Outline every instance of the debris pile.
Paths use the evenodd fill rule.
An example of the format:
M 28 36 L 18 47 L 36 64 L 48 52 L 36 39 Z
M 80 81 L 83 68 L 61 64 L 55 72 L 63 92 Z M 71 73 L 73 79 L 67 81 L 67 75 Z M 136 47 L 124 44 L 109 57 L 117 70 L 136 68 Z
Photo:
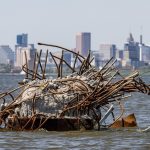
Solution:
M 117 121 L 122 118 L 124 111 L 123 106 L 121 102 L 128 97 L 130 92 L 141 92 L 150 95 L 150 86 L 143 82 L 141 78 L 139 77 L 139 73 L 136 71 L 125 77 L 121 75 L 119 71 L 115 66 L 116 59 L 111 58 L 101 69 L 97 69 L 91 65 L 93 60 L 90 54 L 85 58 L 79 54 L 65 48 L 59 46 L 53 45 L 44 44 L 38 43 L 41 45 L 49 46 L 62 49 L 62 53 L 61 57 L 56 56 L 47 50 L 44 65 L 41 64 L 41 57 L 42 51 L 36 53 L 33 68 L 31 71 L 28 67 L 27 61 L 26 62 L 22 69 L 26 74 L 26 78 L 22 82 L 20 86 L 15 89 L 11 91 L 5 92 L 0 94 L 0 99 L 3 103 L 1 107 L 0 118 L 0 122 L 2 127 L 17 130 L 33 130 L 43 128 L 47 130 L 75 130 L 83 128 L 88 129 L 92 129 L 96 127 L 99 131 L 101 127 L 114 127 Z M 57 70 L 57 77 L 54 79 L 50 79 L 46 76 L 46 72 L 47 62 L 49 55 L 55 63 Z M 74 54 L 74 65 L 69 65 L 63 57 L 64 51 L 67 51 Z M 115 109 L 114 109 L 113 105 L 115 105 L 118 104 L 121 110 L 120 114 L 117 118 L 114 114 Z M 64 71 L 64 64 L 69 68 L 71 73 L 67 75 L 63 75 Z M 113 119 L 111 123 L 107 125 L 103 123 L 111 115 Z M 135 127 L 136 123 L 135 118 L 133 117 L 135 122 L 134 125 Z M 130 127 L 130 123 L 125 123 L 129 125 Z M 6 100 L 8 103 L 6 106 Z M 25 58 L 27 59 L 25 53 Z

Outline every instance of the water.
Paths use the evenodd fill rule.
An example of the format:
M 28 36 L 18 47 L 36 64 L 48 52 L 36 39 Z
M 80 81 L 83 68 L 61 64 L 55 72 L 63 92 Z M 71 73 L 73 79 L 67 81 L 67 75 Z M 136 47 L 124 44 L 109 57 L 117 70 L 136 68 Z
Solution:
M 150 149 L 150 132 L 139 132 L 139 128 L 144 128 L 150 125 L 150 97 L 146 95 L 137 93 L 133 93 L 132 97 L 123 102 L 124 103 L 126 114 L 135 113 L 138 125 L 138 128 L 111 129 L 102 131 L 80 131 L 58 132 L 49 132 L 41 130 L 41 131 L 26 132 L 22 132 L 0 131 L 0 150 L 19 149 L 17 150 L 24 149 L 33 149 L 40 150 L 38 149 L 69 150 L 71 149 L 76 150 L 97 150 L 102 149 L 106 150 L 113 149 L 135 149 L 137 150 Z M 17 82 L 22 80 L 24 76 L 14 75 L 10 75 L 4 74 L 6 75 L 0 75 L 0 91 L 4 91 L 13 88 L 17 86 Z M 146 81 L 146 82 L 150 84 L 150 77 L 146 76 L 142 78 Z

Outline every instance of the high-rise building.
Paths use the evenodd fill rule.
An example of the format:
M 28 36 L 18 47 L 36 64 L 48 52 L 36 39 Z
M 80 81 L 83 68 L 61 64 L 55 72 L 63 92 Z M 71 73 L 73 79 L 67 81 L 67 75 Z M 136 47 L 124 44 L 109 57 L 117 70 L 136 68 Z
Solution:
M 102 59 L 104 60 L 108 60 L 113 57 L 116 58 L 116 48 L 117 50 L 116 45 L 112 44 L 101 44 L 100 47 L 99 51 L 102 56 L 103 56 Z
M 27 61 L 29 68 L 32 68 L 34 56 L 35 51 L 34 44 L 28 44 L 28 34 L 23 34 L 25 33 L 17 35 L 16 41 L 17 39 L 17 45 L 15 47 L 15 67 L 19 67 L 21 69 L 24 64 L 26 63 L 25 60 L 25 51 L 27 56 Z
M 143 44 L 141 44 L 139 45 L 140 49 L 140 59 L 139 57 L 140 61 L 145 62 L 150 64 L 150 46 L 147 46 Z
M 123 61 L 122 65 L 124 66 L 128 66 L 131 67 L 136 68 L 140 66 L 140 48 L 139 44 L 140 46 L 139 42 L 135 42 L 133 37 L 131 33 L 130 32 L 128 39 L 127 37 L 127 41 L 124 45 L 123 56 L 122 63 Z M 140 37 L 140 43 L 142 43 L 142 37 Z
M 27 46 L 29 47 L 17 47 L 16 52 L 16 64 L 15 65 L 16 67 L 20 67 L 20 70 L 24 64 L 26 64 L 25 56 L 25 52 L 27 56 L 27 61 L 29 69 L 32 69 L 33 65 L 33 61 L 35 52 L 35 49 L 33 44 L 29 45 Z
M 28 34 L 23 34 L 25 33 L 18 35 L 17 36 L 17 45 L 23 47 L 27 47 L 28 43 Z
M 91 49 L 91 33 L 87 32 L 80 32 L 82 33 L 78 33 L 76 36 L 76 52 L 78 52 L 85 57 L 87 57 L 88 54 Z
M 1 45 L 0 48 L 0 64 L 9 64 L 13 65 L 14 61 L 14 53 L 10 47 L 8 46 L 10 45 Z
M 131 63 L 130 65 L 136 68 L 139 67 L 140 63 L 139 64 L 140 56 L 140 50 L 139 43 L 134 41 L 134 39 L 131 33 L 130 34 L 128 40 L 127 38 L 127 43 L 124 44 L 124 48 L 123 55 L 124 58 L 122 59 L 126 62 L 130 62 Z
M 140 35 L 140 39 L 139 48 L 140 49 L 139 52 L 139 61 L 142 62 L 150 64 L 150 46 L 144 44 L 143 41 L 143 37 L 144 36 Z
M 70 65 L 71 65 L 71 61 L 72 53 L 70 52 L 64 52 L 63 59 Z
M 149 65 L 150 67 L 150 46 L 147 45 L 143 43 L 143 37 L 141 34 L 140 36 L 139 51 L 139 56 L 140 66 L 145 66 Z
M 130 34 L 130 35 L 128 39 L 127 38 L 127 43 L 124 44 L 124 51 L 128 51 L 129 53 L 129 59 L 132 61 L 139 61 L 140 54 L 139 51 L 139 43 L 134 41 L 134 39 L 131 33 Z
M 105 63 L 102 58 L 102 56 L 99 51 L 95 50 L 93 51 L 92 49 L 91 54 L 93 58 L 94 58 L 92 62 L 92 65 L 96 67 L 97 68 L 104 66 L 103 65 L 103 63 Z

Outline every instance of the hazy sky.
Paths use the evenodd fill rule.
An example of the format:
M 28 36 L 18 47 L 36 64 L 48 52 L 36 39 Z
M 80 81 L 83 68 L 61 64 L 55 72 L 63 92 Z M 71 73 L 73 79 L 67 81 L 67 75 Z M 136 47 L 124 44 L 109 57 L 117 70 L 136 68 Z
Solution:
M 46 43 L 56 44 L 70 48 L 75 47 L 75 36 L 77 32 L 92 32 L 92 49 L 98 49 L 101 43 L 115 43 L 119 48 L 123 48 L 123 44 L 126 40 L 130 32 L 132 32 L 134 39 L 138 41 L 141 33 L 143 34 L 143 39 L 145 43 L 150 45 L 150 0 L 0 0 L 0 45 L 5 44 L 9 44 L 13 49 L 16 42 L 16 35 L 23 33 L 28 33 L 29 37 L 29 43 L 45 42 Z

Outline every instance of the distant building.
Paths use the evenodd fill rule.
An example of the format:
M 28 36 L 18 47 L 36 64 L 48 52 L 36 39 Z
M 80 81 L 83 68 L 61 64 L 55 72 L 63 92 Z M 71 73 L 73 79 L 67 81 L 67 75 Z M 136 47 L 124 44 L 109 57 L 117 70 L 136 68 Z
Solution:
M 143 44 L 141 45 L 142 44 L 139 45 L 140 49 L 140 61 L 147 63 L 149 63 L 150 65 L 150 46 L 147 46 Z
M 132 35 L 130 32 L 130 35 L 128 39 L 127 38 L 127 43 L 124 44 L 124 51 L 128 51 L 129 53 L 129 59 L 131 59 L 131 61 L 139 61 L 139 56 L 140 58 L 139 53 L 140 55 L 139 50 L 139 43 L 138 42 L 134 42 L 134 40 Z
M 102 58 L 103 58 L 99 51 L 94 50 L 96 51 L 91 51 L 91 54 L 94 59 L 92 63 L 92 65 L 96 67 L 97 68 L 102 67 L 104 64 L 105 63 Z
M 27 46 L 29 47 L 19 47 L 19 45 L 16 49 L 16 62 L 15 66 L 18 67 L 20 67 L 20 70 L 24 64 L 26 64 L 25 56 L 25 52 L 27 56 L 27 61 L 29 69 L 32 69 L 33 65 L 33 61 L 35 52 L 35 49 L 33 44 L 29 45 Z
M 21 69 L 24 64 L 26 63 L 25 56 L 25 52 L 27 56 L 27 58 L 28 67 L 31 69 L 33 65 L 35 51 L 34 44 L 28 44 L 28 34 L 26 34 L 22 33 L 24 34 L 20 34 L 16 36 L 17 45 L 15 47 L 15 67 L 16 67 Z
M 140 42 L 139 46 L 140 50 L 139 55 L 139 60 L 142 62 L 150 64 L 150 46 L 145 45 L 143 42 L 142 35 L 140 35 Z
M 91 33 L 87 32 L 80 32 L 82 33 L 78 33 L 76 36 L 76 52 L 78 52 L 85 57 L 87 57 L 88 54 L 91 49 Z
M 28 34 L 23 34 L 25 33 L 18 35 L 17 36 L 17 45 L 20 47 L 27 47 L 28 45 Z
M 140 53 L 139 43 L 134 41 L 134 39 L 131 33 L 130 34 L 128 40 L 127 38 L 127 43 L 124 44 L 123 59 L 124 62 L 127 62 L 127 64 L 132 66 L 135 67 L 139 67 Z M 130 62 L 131 64 L 128 63 Z
M 72 53 L 70 52 L 65 51 L 63 57 L 64 60 L 70 65 L 71 65 L 71 61 Z M 64 64 L 65 64 L 65 63 L 64 62 Z
M 0 64 L 9 64 L 13 65 L 14 61 L 14 53 L 10 47 L 8 46 L 10 45 L 1 45 L 0 48 Z
M 119 50 L 118 52 L 119 54 L 119 58 L 122 59 L 123 59 L 123 50 Z
M 103 57 L 103 60 L 108 60 L 113 57 L 116 58 L 116 49 L 117 49 L 115 44 L 101 44 L 100 47 L 99 51 Z

